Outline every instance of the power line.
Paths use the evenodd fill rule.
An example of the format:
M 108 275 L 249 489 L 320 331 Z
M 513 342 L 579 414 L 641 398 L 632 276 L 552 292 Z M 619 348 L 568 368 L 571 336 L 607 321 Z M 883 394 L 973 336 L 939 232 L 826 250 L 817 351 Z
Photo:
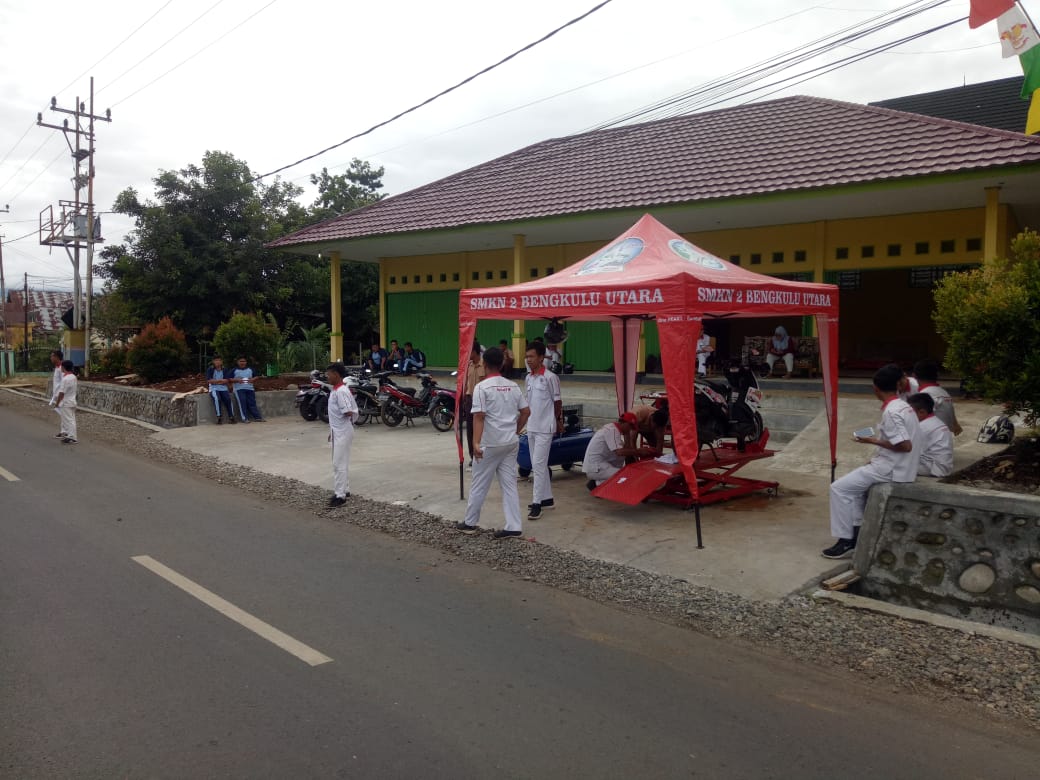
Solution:
M 145 89 L 154 84 L 210 48 L 232 33 L 236 31 L 272 5 L 279 0 L 272 0 L 247 17 L 242 21 L 188 57 L 131 93 L 112 104 L 113 108 L 135 96 Z
M 83 72 L 77 76 L 72 80 L 56 94 L 63 92 L 89 73 L 98 65 L 106 59 L 117 50 L 167 7 L 174 1 L 168 0 L 163 5 L 104 55 Z
M 32 154 L 22 162 L 22 164 L 8 178 L 3 185 L 0 185 L 0 190 L 7 186 L 24 168 L 42 149 L 46 144 L 53 140 L 54 136 L 48 134 Z
M 31 122 L 20 138 L 15 143 L 9 151 L 4 156 L 0 161 L 0 167 L 5 162 L 25 138 L 35 125 L 35 122 Z
M 56 156 L 45 167 L 39 171 L 35 177 L 31 180 L 14 196 L 10 199 L 15 201 L 45 173 L 60 159 L 66 155 L 66 150 L 60 150 Z
M 296 161 L 255 177 L 252 181 L 258 181 L 323 155 L 352 141 L 369 134 L 419 109 L 456 90 L 479 77 L 491 71 L 549 39 L 565 29 L 583 20 L 610 3 L 613 0 L 604 0 L 591 9 L 560 26 L 533 42 L 526 45 L 493 64 L 469 76 L 456 84 L 397 114 L 367 129 L 315 153 L 311 154 Z

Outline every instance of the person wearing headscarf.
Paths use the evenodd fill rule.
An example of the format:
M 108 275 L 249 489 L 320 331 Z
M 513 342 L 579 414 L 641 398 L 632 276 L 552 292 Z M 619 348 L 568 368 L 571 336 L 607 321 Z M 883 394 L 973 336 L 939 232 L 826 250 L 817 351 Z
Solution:
M 794 341 L 783 326 L 778 325 L 770 341 L 766 361 L 771 375 L 776 361 L 782 358 L 786 368 L 785 378 L 790 378 L 793 372 L 794 362 Z

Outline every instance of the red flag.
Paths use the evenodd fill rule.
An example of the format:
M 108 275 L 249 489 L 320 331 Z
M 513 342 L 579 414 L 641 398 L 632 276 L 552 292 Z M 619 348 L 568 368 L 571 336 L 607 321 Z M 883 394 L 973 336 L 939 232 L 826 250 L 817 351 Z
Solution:
M 986 23 L 995 19 L 1012 8 L 1015 4 L 1014 0 L 970 0 L 969 28 L 976 28 Z

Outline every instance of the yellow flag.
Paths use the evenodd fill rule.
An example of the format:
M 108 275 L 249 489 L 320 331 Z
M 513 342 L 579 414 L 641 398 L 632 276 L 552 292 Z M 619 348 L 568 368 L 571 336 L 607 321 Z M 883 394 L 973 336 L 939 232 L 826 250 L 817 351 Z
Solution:
M 1035 134 L 1040 133 L 1040 88 L 1033 92 L 1028 113 L 1025 134 Z

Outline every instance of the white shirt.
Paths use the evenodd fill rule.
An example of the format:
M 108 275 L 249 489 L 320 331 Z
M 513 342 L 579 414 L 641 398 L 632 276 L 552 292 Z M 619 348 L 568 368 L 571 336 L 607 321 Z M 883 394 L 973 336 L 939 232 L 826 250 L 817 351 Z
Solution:
M 482 438 L 479 447 L 495 447 L 515 444 L 518 440 L 516 428 L 520 410 L 528 408 L 528 403 L 518 386 L 512 381 L 497 375 L 493 375 L 481 381 L 475 386 L 473 394 L 472 413 L 484 413 Z
M 924 441 L 918 469 L 919 475 L 938 477 L 948 476 L 953 471 L 953 437 L 951 431 L 934 413 L 920 422 L 920 430 Z
M 920 392 L 928 393 L 933 399 L 934 405 L 934 415 L 940 419 L 952 433 L 953 429 L 958 427 L 952 398 L 948 391 L 938 385 L 932 384 L 921 388 Z
M 600 466 L 606 464 L 618 468 L 624 467 L 625 463 L 624 457 L 617 455 L 614 450 L 624 448 L 624 436 L 616 423 L 610 423 L 596 432 L 590 441 L 582 461 L 584 472 L 589 473 L 595 472 Z
M 64 394 L 61 404 L 68 407 L 73 408 L 77 406 L 77 400 L 76 400 L 78 384 L 77 378 L 74 373 L 63 374 L 59 388 L 59 392 Z
M 913 409 L 903 399 L 895 398 L 884 404 L 881 420 L 879 424 L 879 437 L 891 444 L 898 444 L 905 441 L 911 441 L 912 449 L 908 454 L 877 446 L 870 463 L 883 473 L 890 473 L 892 482 L 913 482 L 917 476 L 920 457 L 924 446 L 919 424 Z
M 711 337 L 707 334 L 702 334 L 697 341 L 697 353 L 700 354 L 710 352 L 710 345 Z
M 535 433 L 555 433 L 557 429 L 556 423 L 555 402 L 561 400 L 560 380 L 557 375 L 543 366 L 539 374 L 528 373 L 526 377 L 526 388 L 527 400 L 531 410 L 527 425 L 527 431 Z
M 562 363 L 562 357 L 560 352 L 553 348 L 547 348 L 544 358 L 544 364 L 547 370 L 552 371 Z
M 235 379 L 239 379 L 243 381 L 237 383 L 237 389 L 253 389 L 253 371 L 249 366 L 243 369 L 236 367 L 232 372 Z
M 60 365 L 54 368 L 52 376 L 52 393 L 51 402 L 55 401 L 60 391 L 60 387 L 63 377 L 63 370 Z
M 348 429 L 352 427 L 353 423 L 349 413 L 357 414 L 358 410 L 355 399 L 347 386 L 342 383 L 333 388 L 329 398 L 328 407 L 330 429 L 334 435 L 346 433 Z

